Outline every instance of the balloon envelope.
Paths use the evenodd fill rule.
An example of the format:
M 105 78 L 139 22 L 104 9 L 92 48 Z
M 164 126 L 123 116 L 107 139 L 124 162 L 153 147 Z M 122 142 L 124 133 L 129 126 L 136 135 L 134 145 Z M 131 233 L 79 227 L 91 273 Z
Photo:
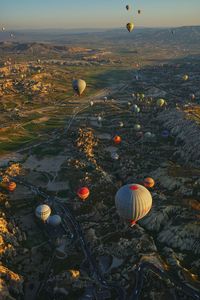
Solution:
M 115 199 L 115 203 L 117 211 L 122 218 L 129 221 L 133 221 L 135 222 L 140 219 L 144 217 L 150 210 L 152 206 L 152 197 L 150 193 L 145 187 L 138 184 L 127 184 L 129 185 L 122 186 L 118 191 L 116 194 Z
M 155 184 L 155 182 L 153 178 L 148 177 L 144 179 L 144 186 L 147 188 L 152 188 Z
M 183 80 L 186 81 L 190 78 L 189 77 L 186 73 L 183 77 Z
M 84 91 L 86 87 L 86 82 L 84 80 L 80 79 L 76 80 L 73 80 L 72 85 L 75 92 L 80 96 Z
M 134 28 L 134 24 L 132 23 L 127 23 L 126 27 L 129 32 L 131 32 Z
M 157 100 L 157 106 L 161 107 L 165 105 L 166 101 L 165 100 L 160 98 L 160 99 Z
M 111 154 L 111 158 L 114 160 L 118 160 L 119 158 L 119 154 L 115 152 Z
M 51 213 L 51 209 L 48 205 L 44 204 L 42 205 L 40 205 L 36 208 L 35 213 L 37 217 L 43 221 L 46 221 L 50 215 Z
M 55 227 L 60 225 L 62 221 L 61 217 L 58 215 L 52 215 L 54 216 L 50 216 L 47 220 L 47 223 L 53 226 L 55 226 Z
M 120 144 L 121 142 L 121 137 L 117 135 L 113 138 L 114 143 L 116 144 Z
M 81 200 L 86 200 L 89 196 L 90 192 L 88 188 L 86 187 L 81 187 L 77 192 L 77 194 Z
M 141 127 L 141 125 L 139 124 L 135 124 L 134 127 L 135 132 L 136 131 L 140 131 Z
M 162 136 L 162 137 L 166 138 L 169 137 L 169 133 L 170 134 L 168 130 L 163 130 L 161 134 Z
M 150 132 L 146 132 L 144 135 L 145 138 L 151 138 L 152 137 L 152 133 Z

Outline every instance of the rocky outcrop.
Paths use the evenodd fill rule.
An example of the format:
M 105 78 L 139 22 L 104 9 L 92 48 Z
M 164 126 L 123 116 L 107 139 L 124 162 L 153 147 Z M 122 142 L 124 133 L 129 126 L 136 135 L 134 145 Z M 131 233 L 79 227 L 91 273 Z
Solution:
M 17 299 L 18 296 L 23 295 L 23 280 L 22 276 L 18 275 L 2 265 L 0 265 L 0 283 L 1 299 L 4 300 L 12 300 Z
M 200 127 L 194 121 L 187 118 L 187 114 L 181 111 L 173 109 L 174 110 L 167 110 L 158 115 L 157 120 L 158 121 L 163 124 L 163 127 L 169 129 L 171 133 L 175 138 L 175 142 L 177 146 L 177 155 L 181 156 L 181 157 L 185 163 L 189 163 L 195 167 L 200 166 Z

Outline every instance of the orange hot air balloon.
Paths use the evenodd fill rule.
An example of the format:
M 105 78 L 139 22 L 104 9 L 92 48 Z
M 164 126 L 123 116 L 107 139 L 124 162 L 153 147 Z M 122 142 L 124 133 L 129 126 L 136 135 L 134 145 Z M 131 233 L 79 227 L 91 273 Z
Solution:
M 8 185 L 8 187 L 7 187 L 10 192 L 13 192 L 16 188 L 16 183 L 14 182 L 9 182 Z
M 121 142 L 121 137 L 117 135 L 113 138 L 114 143 L 116 144 L 120 144 Z
M 14 192 L 14 191 L 16 188 L 16 183 L 14 182 L 2 182 L 1 185 L 0 183 L 1 187 L 9 191 L 10 192 Z
M 77 194 L 81 200 L 86 200 L 89 196 L 90 192 L 88 188 L 86 187 L 80 187 L 82 188 L 78 189 Z
M 150 188 L 154 187 L 155 183 L 154 179 L 149 177 L 148 177 L 146 178 L 145 178 L 143 183 L 146 188 Z

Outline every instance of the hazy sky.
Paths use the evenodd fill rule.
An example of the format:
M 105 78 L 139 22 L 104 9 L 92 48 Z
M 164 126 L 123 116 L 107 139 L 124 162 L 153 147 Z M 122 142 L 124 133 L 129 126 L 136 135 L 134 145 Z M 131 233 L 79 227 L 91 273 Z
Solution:
M 194 25 L 200 25 L 200 0 L 114 0 L 0 0 L 0 26 L 4 26 L 8 29 L 31 28 L 82 28 L 105 27 L 121 27 L 130 21 L 134 21 L 137 26 L 171 26 Z M 132 6 L 132 10 L 127 12 L 125 8 L 126 3 Z M 142 15 L 137 15 L 137 9 L 142 9 Z

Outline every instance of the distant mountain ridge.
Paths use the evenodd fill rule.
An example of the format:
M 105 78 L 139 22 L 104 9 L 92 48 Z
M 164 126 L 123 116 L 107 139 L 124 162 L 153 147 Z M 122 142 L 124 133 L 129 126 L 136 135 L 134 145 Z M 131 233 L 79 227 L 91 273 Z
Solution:
M 200 26 L 182 26 L 184 27 L 172 28 L 136 28 L 131 34 L 125 29 L 112 29 L 93 32 L 90 31 L 86 32 L 78 32 L 59 30 L 23 31 L 15 31 L 15 39 L 10 39 L 8 32 L 6 37 L 6 33 L 0 33 L 0 50 L 3 51 L 19 52 L 40 51 L 66 51 L 70 47 L 74 46 L 93 47 L 95 45 L 103 47 L 108 44 L 116 44 L 118 45 L 126 43 L 133 43 L 140 46 L 141 44 L 146 43 L 157 46 L 163 45 L 185 47 L 200 47 Z

